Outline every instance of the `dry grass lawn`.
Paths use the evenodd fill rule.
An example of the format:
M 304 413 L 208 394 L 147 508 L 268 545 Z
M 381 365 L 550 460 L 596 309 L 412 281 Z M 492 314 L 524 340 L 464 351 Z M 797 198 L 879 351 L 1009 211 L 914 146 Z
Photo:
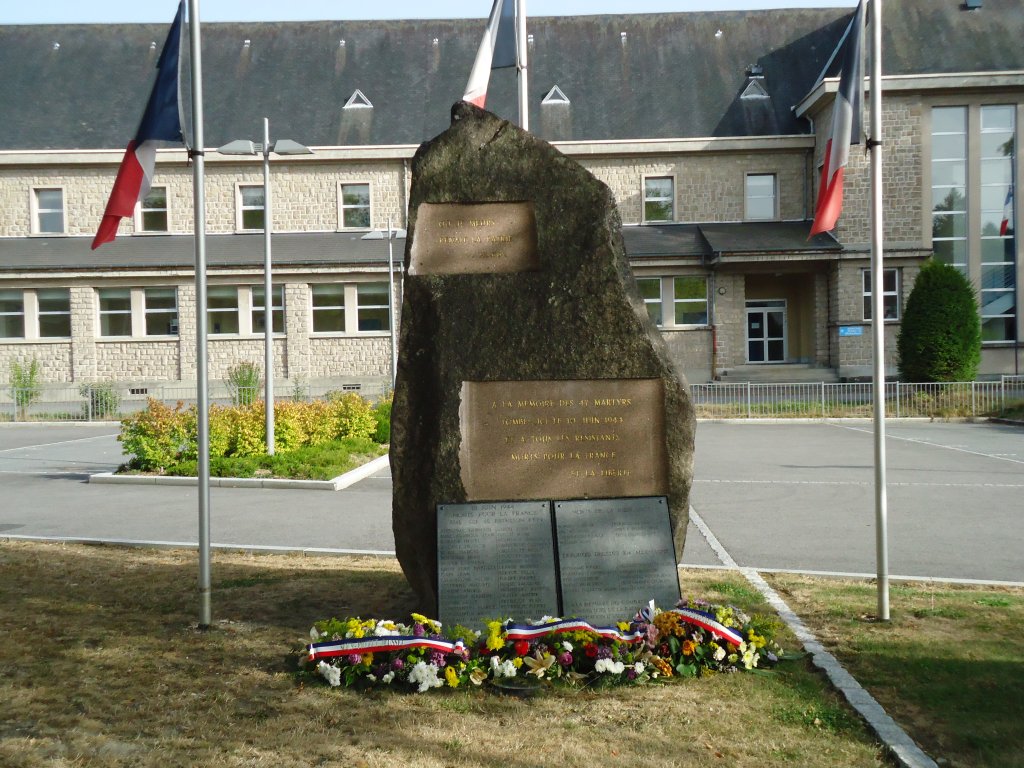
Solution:
M 313 621 L 335 614 L 406 618 L 413 600 L 396 562 L 387 559 L 268 556 L 214 552 L 214 628 L 198 632 L 197 555 L 192 551 L 165 551 L 8 542 L 0 546 L 0 765 L 10 768 L 37 766 L 346 766 L 498 766 L 509 768 L 544 766 L 750 766 L 889 766 L 863 725 L 801 660 L 787 662 L 775 672 L 712 677 L 675 684 L 589 692 L 555 691 L 526 701 L 481 690 L 436 692 L 425 696 L 387 692 L 363 694 L 296 682 L 293 650 L 301 646 Z M 691 571 L 683 577 L 688 592 L 757 609 L 757 597 L 738 576 Z

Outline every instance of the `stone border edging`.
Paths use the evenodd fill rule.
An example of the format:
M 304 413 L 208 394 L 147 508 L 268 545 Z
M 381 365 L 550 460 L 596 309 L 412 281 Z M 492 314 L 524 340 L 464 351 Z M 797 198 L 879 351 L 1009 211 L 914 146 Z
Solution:
M 739 566 L 691 505 L 688 515 L 724 565 L 742 574 L 777 612 L 811 656 L 814 664 L 824 672 L 833 686 L 864 719 L 877 736 L 904 768 L 938 768 L 938 764 L 920 748 L 902 728 L 888 715 L 880 704 L 856 680 L 821 643 L 811 631 L 755 569 Z
M 335 491 L 345 489 L 388 466 L 389 456 L 385 454 L 375 459 L 331 480 L 297 480 L 264 478 L 209 478 L 210 487 L 241 488 L 258 488 L 296 490 L 318 490 Z M 197 486 L 199 478 L 156 475 L 120 475 L 109 472 L 89 474 L 89 482 L 107 484 Z

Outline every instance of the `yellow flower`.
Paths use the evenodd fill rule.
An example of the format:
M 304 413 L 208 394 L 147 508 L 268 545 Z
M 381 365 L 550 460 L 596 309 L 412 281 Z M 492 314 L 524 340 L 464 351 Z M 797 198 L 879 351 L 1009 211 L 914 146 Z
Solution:
M 693 654 L 696 647 L 696 643 L 691 640 L 684 640 L 681 650 L 684 656 L 688 656 Z
M 362 654 L 362 660 L 363 664 L 368 666 L 372 665 L 374 656 L 372 652 L 369 652 Z
M 446 680 L 449 687 L 457 688 L 460 682 L 458 675 L 453 667 L 450 666 L 446 668 L 445 675 Z
M 535 675 L 538 679 L 543 678 L 546 672 L 551 668 L 555 661 L 554 655 L 548 654 L 542 654 L 538 650 L 534 657 L 524 657 L 525 664 L 531 668 L 527 674 Z
M 617 623 L 618 629 L 623 632 L 627 632 L 629 629 L 629 623 L 622 621 Z
M 506 644 L 502 634 L 503 629 L 501 621 L 488 622 L 488 636 L 486 641 L 486 645 L 489 650 L 499 650 Z
M 523 665 L 523 658 L 521 657 L 516 657 L 512 662 L 514 666 L 518 669 L 519 668 Z
M 475 685 L 480 686 L 486 679 L 488 674 L 486 670 L 477 666 L 470 672 L 470 681 Z

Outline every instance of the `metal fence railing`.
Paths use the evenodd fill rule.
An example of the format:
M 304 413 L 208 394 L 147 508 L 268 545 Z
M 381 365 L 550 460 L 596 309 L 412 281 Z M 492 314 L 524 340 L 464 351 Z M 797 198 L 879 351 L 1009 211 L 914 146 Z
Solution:
M 697 418 L 870 418 L 873 411 L 873 386 L 869 383 L 740 383 L 691 384 L 692 397 Z M 197 401 L 195 387 L 177 382 L 139 385 L 121 382 L 75 386 L 42 385 L 26 389 L 0 388 L 0 421 L 92 421 L 115 420 L 145 408 L 150 397 L 172 406 L 179 402 L 189 406 Z M 885 410 L 888 417 L 930 417 L 935 418 L 980 417 L 994 414 L 1014 404 L 1024 402 L 1024 376 L 1004 376 L 997 382 L 915 383 L 887 382 L 885 388 Z M 323 398 L 338 392 L 354 392 L 373 401 L 389 393 L 387 378 L 355 380 L 322 380 L 308 383 L 283 381 L 275 384 L 275 402 Z M 263 400 L 263 387 L 233 387 L 224 382 L 210 382 L 210 403 L 223 405 L 246 404 Z
M 0 387 L 0 422 L 53 421 L 116 421 L 122 417 L 146 408 L 151 397 L 172 407 L 177 404 L 192 405 L 197 401 L 195 386 L 178 382 L 141 384 L 124 382 L 114 382 L 72 386 L 45 384 L 22 388 Z M 275 382 L 274 401 L 279 402 L 301 400 L 324 399 L 336 393 L 354 392 L 370 400 L 378 400 L 390 391 L 389 382 L 386 378 L 316 380 L 312 382 L 294 381 Z M 236 387 L 220 381 L 209 384 L 209 403 L 223 405 L 242 405 L 263 401 L 264 387 Z
M 691 390 L 697 418 L 842 418 L 871 417 L 873 413 L 873 385 L 869 383 L 740 383 L 692 384 Z M 1024 401 L 1024 376 L 1005 376 L 999 381 L 983 382 L 913 383 L 887 382 L 885 386 L 885 413 L 891 417 L 967 418 L 992 415 L 1017 402 Z

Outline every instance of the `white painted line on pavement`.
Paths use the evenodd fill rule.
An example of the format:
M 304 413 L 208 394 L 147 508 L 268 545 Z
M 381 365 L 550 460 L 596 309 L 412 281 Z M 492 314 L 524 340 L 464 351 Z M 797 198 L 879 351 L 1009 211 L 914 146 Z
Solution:
M 1019 459 L 1011 458 L 1007 455 L 970 450 L 962 447 L 941 444 L 915 438 L 897 436 L 890 433 L 886 433 L 887 439 L 900 440 L 907 442 L 930 446 L 999 460 L 1008 461 L 1013 463 L 1024 464 L 1024 459 Z M 872 430 L 841 424 L 834 424 L 838 428 L 867 433 L 871 434 Z
M 99 435 L 83 438 L 78 438 L 74 439 L 41 444 L 36 444 L 13 448 L 4 449 L 0 449 L 0 453 L 29 450 L 39 448 L 49 447 L 74 443 L 97 440 L 107 438 L 114 437 L 117 433 L 110 433 L 108 434 Z
M 841 666 L 836 658 L 826 650 L 811 631 L 755 569 L 739 566 L 691 505 L 688 518 L 695 524 L 710 546 L 725 566 L 738 571 L 755 587 L 775 610 L 811 655 L 815 665 L 825 672 L 835 688 L 844 695 L 852 707 L 857 710 L 880 739 L 906 768 L 939 768 L 936 764 L 884 710 L 878 702 Z
M 930 583 L 973 586 L 1024 588 L 1024 582 L 948 577 L 937 577 L 902 575 L 889 574 L 889 579 L 893 581 Z M 831 578 L 840 578 L 870 580 L 877 578 L 877 574 L 871 573 L 845 572 L 838 572 L 800 569 L 770 568 L 751 566 L 752 570 L 763 573 L 802 575 Z M 730 566 L 722 565 L 713 565 L 680 563 L 678 567 L 699 570 L 733 570 Z
M 694 479 L 694 483 L 733 484 L 805 485 L 838 486 L 873 486 L 874 482 L 864 481 L 825 481 L 803 480 L 753 479 L 699 479 Z M 888 487 L 939 487 L 954 488 L 958 487 L 969 488 L 1024 488 L 1024 483 L 939 483 L 917 482 L 887 482 Z M 868 466 L 862 469 L 868 470 Z

